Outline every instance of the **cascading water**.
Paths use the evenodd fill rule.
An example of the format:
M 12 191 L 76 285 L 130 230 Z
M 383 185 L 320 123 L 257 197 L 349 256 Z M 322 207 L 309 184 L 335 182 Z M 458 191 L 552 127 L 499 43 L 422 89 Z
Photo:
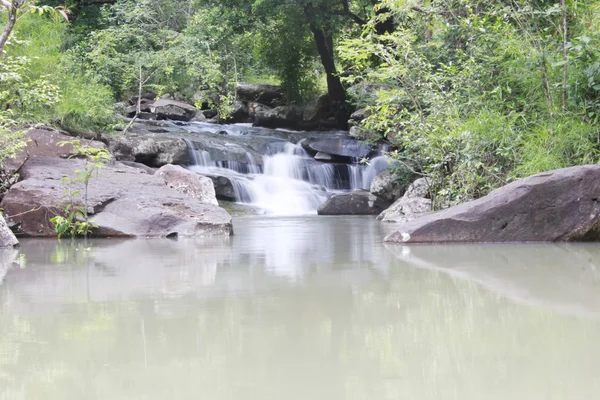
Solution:
M 373 178 L 388 168 L 388 159 L 383 156 L 373 158 L 368 164 L 352 163 L 329 163 L 317 161 L 309 155 L 302 145 L 302 139 L 295 144 L 281 139 L 270 142 L 257 157 L 250 150 L 245 153 L 244 162 L 240 161 L 240 152 L 236 152 L 235 157 L 219 154 L 221 161 L 215 161 L 209 152 L 193 139 L 186 139 L 194 165 L 189 168 L 200 174 L 227 178 L 231 184 L 236 202 L 257 207 L 267 214 L 278 215 L 292 215 L 313 214 L 334 193 L 346 192 L 358 189 L 368 190 Z M 262 164 L 256 159 L 259 155 L 262 159 Z

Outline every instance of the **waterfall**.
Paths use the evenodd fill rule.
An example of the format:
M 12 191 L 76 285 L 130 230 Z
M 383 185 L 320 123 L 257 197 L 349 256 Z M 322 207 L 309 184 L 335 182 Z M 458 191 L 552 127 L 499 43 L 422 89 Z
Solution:
M 313 214 L 334 193 L 359 189 L 368 190 L 371 182 L 376 175 L 384 171 L 388 166 L 388 159 L 382 156 L 374 158 L 367 164 L 361 164 L 357 161 L 352 164 L 334 164 L 315 161 L 303 148 L 302 143 L 279 142 L 267 147 L 262 156 L 262 167 L 249 150 L 246 154 L 247 163 L 232 160 L 214 161 L 208 151 L 201 149 L 191 140 L 185 139 L 190 152 L 190 157 L 194 164 L 190 169 L 203 175 L 226 177 L 231 183 L 236 202 L 257 207 L 267 214 L 276 215 L 292 215 Z

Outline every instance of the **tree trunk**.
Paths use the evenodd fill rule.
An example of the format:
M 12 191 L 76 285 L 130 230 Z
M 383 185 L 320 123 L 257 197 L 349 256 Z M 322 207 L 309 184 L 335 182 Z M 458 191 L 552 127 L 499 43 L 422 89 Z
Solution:
M 342 84 L 335 66 L 335 62 L 332 36 L 311 23 L 311 29 L 327 78 L 328 91 L 334 116 L 340 127 L 343 129 L 347 128 L 349 116 L 350 115 L 348 106 L 346 102 L 346 91 Z
M 0 37 L 0 56 L 1 58 L 4 52 L 4 48 L 13 30 L 17 20 L 17 8 L 14 2 L 10 2 L 7 6 L 4 2 L 2 4 L 7 8 L 8 14 L 8 19 L 6 24 Z

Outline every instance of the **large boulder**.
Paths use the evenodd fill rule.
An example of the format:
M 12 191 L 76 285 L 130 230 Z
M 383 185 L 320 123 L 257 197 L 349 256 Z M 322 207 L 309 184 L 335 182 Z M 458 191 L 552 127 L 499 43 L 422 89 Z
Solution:
M 242 101 L 249 102 L 253 102 L 267 105 L 274 106 L 278 103 L 283 101 L 283 96 L 280 87 L 276 85 L 262 84 L 257 84 L 239 83 L 236 88 L 237 98 Z
M 330 198 L 319 208 L 318 213 L 320 215 L 376 215 L 380 213 L 389 206 L 389 202 L 377 197 L 366 191 L 353 191 L 355 192 L 334 195 Z
M 150 108 L 152 113 L 156 115 L 158 119 L 166 119 L 184 121 L 189 121 L 197 114 L 197 110 L 194 106 L 178 101 L 165 99 L 161 99 L 152 104 Z
M 203 203 L 219 205 L 216 198 L 215 189 L 211 179 L 207 177 L 201 176 L 180 166 L 172 165 L 165 165 L 156 172 L 156 175 L 161 176 L 169 187 L 194 198 Z
M 139 169 L 117 163 L 102 168 L 97 176 L 92 177 L 89 183 L 87 205 L 91 218 L 99 227 L 92 232 L 94 237 L 172 237 L 221 236 L 232 235 L 232 224 L 230 215 L 224 210 L 210 203 L 204 203 L 199 199 L 170 188 L 162 176 L 150 175 Z M 83 169 L 83 160 L 36 157 L 27 161 L 22 169 L 23 180 L 10 189 L 0 204 L 5 213 L 8 223 L 19 236 L 30 237 L 56 237 L 54 229 L 49 220 L 54 216 L 64 214 L 64 184 L 60 182 L 64 176 L 73 176 L 75 170 Z M 84 191 L 80 184 L 74 184 L 73 189 Z M 77 205 L 83 203 L 81 196 L 77 197 Z
M 19 244 L 17 239 L 12 231 L 11 231 L 2 215 L 0 215 L 0 249 L 14 248 Z
M 469 242 L 551 242 L 596 241 L 600 240 L 600 165 L 588 165 L 556 170 L 540 174 L 514 182 L 494 191 L 485 197 L 438 212 L 429 214 L 400 226 L 398 230 L 386 237 L 386 242 L 403 243 L 446 243 Z

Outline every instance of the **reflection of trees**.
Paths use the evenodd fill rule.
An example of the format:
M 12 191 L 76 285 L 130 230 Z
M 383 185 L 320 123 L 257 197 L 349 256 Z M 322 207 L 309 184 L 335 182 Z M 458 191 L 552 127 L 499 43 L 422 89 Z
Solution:
M 0 316 L 0 366 L 3 397 L 14 399 L 24 387 L 23 399 L 63 399 L 99 398 L 122 399 L 154 398 L 269 399 L 441 399 L 504 399 L 508 398 L 547 399 L 562 391 L 570 393 L 572 398 L 591 398 L 599 388 L 595 378 L 600 361 L 596 343 L 600 328 L 596 321 L 559 316 L 549 311 L 516 305 L 470 282 L 452 278 L 441 272 L 416 269 L 399 263 L 391 269 L 387 280 L 362 278 L 361 282 L 348 279 L 348 271 L 337 271 L 338 285 L 324 285 L 316 276 L 299 284 L 279 283 L 257 293 L 221 293 L 212 297 L 198 297 L 194 290 L 179 297 L 133 297 L 123 301 L 65 302 L 58 313 L 40 314 L 33 310 L 16 319 L 5 306 Z M 146 355 L 140 324 L 144 320 Z M 8 299 L 5 287 L 0 289 L 0 299 Z

